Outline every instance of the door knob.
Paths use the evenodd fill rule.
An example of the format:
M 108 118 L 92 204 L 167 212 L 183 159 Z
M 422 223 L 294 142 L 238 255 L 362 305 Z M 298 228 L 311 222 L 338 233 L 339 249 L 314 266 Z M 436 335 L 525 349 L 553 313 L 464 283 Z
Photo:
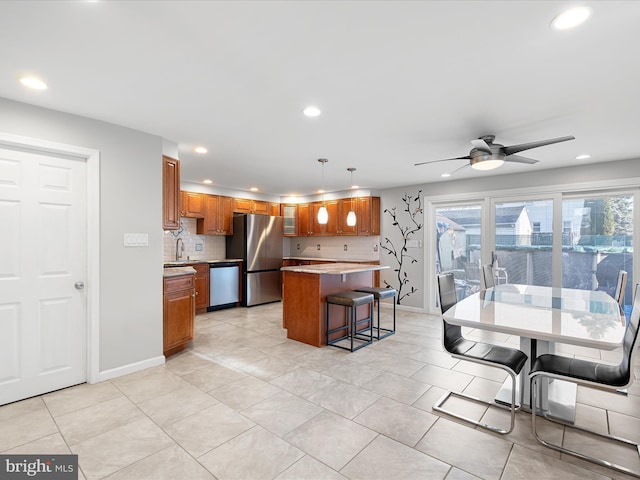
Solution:
M 85 284 L 81 281 L 77 281 L 79 282 L 76 282 L 74 286 L 75 286 L 76 289 L 80 290 L 84 289 Z

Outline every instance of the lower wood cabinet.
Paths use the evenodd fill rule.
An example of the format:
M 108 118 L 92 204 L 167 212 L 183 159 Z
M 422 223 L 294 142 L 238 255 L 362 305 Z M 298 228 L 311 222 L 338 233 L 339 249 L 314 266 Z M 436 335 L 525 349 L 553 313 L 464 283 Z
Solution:
M 200 263 L 191 265 L 196 271 L 195 278 L 195 288 L 196 300 L 195 302 L 196 314 L 202 313 L 206 313 L 209 304 L 210 288 L 210 268 L 209 264 L 204 264 Z
M 172 276 L 164 278 L 163 313 L 163 353 L 167 357 L 185 349 L 193 338 L 196 300 L 195 287 L 195 274 L 190 274 Z

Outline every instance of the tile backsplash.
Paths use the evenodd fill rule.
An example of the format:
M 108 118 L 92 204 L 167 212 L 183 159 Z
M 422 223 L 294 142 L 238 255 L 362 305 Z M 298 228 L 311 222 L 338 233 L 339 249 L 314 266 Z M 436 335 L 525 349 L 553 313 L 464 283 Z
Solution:
M 196 234 L 197 224 L 197 219 L 191 218 L 181 217 L 181 229 L 176 231 L 165 231 L 163 239 L 163 261 L 170 261 L 175 260 L 176 243 L 178 238 L 182 238 L 184 242 L 184 251 L 182 255 L 182 259 L 203 260 L 225 259 L 226 255 L 226 236 L 200 235 Z M 201 251 L 196 249 L 201 247 Z
M 289 240 L 289 252 L 284 255 L 294 257 L 323 258 L 339 260 L 351 260 L 355 259 L 370 260 L 379 260 L 380 256 L 379 246 L 380 236 L 337 236 L 335 237 L 291 237 Z M 345 251 L 345 244 L 347 248 Z
M 294 257 L 324 258 L 339 260 L 379 260 L 380 256 L 379 244 L 380 236 L 344 236 L 342 237 L 284 237 L 283 246 L 283 255 Z M 163 261 L 170 261 L 175 260 L 176 241 L 179 237 L 183 239 L 185 248 L 182 257 L 183 259 L 200 260 L 213 260 L 226 258 L 226 236 L 200 235 L 196 234 L 197 220 L 193 218 L 181 217 L 181 230 L 175 231 L 166 231 L 163 238 Z M 316 248 L 320 244 L 320 251 Z

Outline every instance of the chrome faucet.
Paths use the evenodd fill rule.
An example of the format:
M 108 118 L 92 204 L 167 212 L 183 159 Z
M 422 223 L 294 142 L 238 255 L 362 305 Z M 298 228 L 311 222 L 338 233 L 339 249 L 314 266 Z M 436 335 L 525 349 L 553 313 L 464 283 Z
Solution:
M 177 261 L 182 259 L 182 254 L 184 251 L 184 242 L 183 240 L 180 236 L 176 241 L 175 260 Z M 182 243 L 181 248 L 180 250 L 180 243 Z

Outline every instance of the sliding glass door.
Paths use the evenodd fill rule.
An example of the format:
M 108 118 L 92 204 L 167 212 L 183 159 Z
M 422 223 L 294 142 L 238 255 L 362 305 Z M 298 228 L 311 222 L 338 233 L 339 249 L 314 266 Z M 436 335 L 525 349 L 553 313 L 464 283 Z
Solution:
M 633 194 L 614 194 L 594 195 L 564 196 L 562 206 L 563 239 L 562 244 L 562 287 L 590 290 L 602 290 L 614 296 L 619 270 L 627 271 L 627 284 L 624 294 L 624 305 L 627 316 L 631 309 L 633 286 L 633 233 L 634 229 Z
M 480 290 L 481 286 L 480 274 L 482 209 L 480 204 L 468 204 L 464 205 L 458 205 L 436 206 L 435 211 L 435 239 L 434 248 L 436 274 L 443 273 L 453 273 L 455 278 L 458 300 Z
M 498 201 L 494 203 L 495 254 L 494 267 L 498 283 L 511 283 L 546 286 L 552 286 L 553 270 L 553 247 L 554 233 L 553 210 L 553 199 L 542 199 L 538 200 L 525 200 L 502 202 Z

